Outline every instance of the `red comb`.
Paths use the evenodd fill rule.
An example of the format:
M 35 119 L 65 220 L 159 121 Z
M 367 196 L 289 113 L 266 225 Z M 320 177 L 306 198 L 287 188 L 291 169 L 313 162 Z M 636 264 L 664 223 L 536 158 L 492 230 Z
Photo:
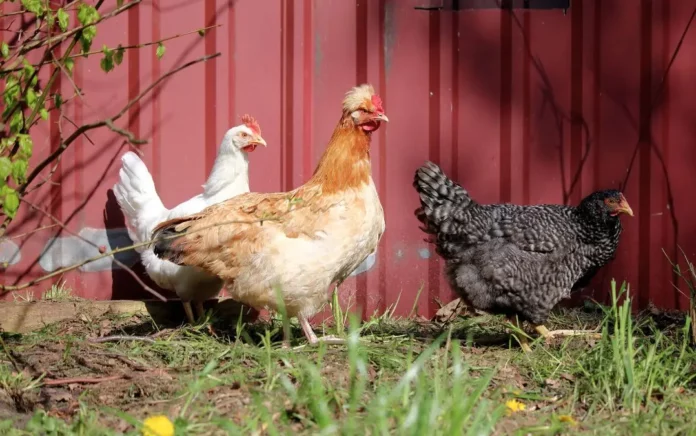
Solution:
M 371 98 L 371 100 L 377 111 L 382 112 L 384 111 L 382 104 L 382 100 L 381 99 L 378 95 L 374 94 Z
M 261 134 L 261 130 L 259 125 L 257 121 L 250 115 L 246 114 L 241 117 L 243 123 L 255 133 L 259 135 Z

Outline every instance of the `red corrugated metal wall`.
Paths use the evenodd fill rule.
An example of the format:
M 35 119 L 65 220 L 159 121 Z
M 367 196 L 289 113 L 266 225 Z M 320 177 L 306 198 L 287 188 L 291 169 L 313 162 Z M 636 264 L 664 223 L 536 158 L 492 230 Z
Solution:
M 390 123 L 378 131 L 373 141 L 373 175 L 386 211 L 387 228 L 372 268 L 349 279 L 340 290 L 343 300 L 357 302 L 365 315 L 398 302 L 397 314 L 410 313 L 420 289 L 419 314 L 433 314 L 437 299 L 448 301 L 452 295 L 441 274 L 442 264 L 425 243 L 413 214 L 418 199 L 411 185 L 414 170 L 427 159 L 437 162 L 481 202 L 575 202 L 596 188 L 622 187 L 637 216 L 627 220 L 617 259 L 595 279 L 593 297 L 603 299 L 610 277 L 630 281 L 643 306 L 649 301 L 664 307 L 684 307 L 685 299 L 673 288 L 671 270 L 662 249 L 674 256 L 677 243 L 696 259 L 696 212 L 690 195 L 696 179 L 691 172 L 696 158 L 693 73 L 696 68 L 696 32 L 688 29 L 696 1 L 574 1 L 566 16 L 559 10 L 515 10 L 513 14 L 494 9 L 430 12 L 413 9 L 427 0 L 223 0 L 175 1 L 151 0 L 100 26 L 95 47 L 150 41 L 216 23 L 222 25 L 202 38 L 195 34 L 167 42 L 165 56 L 158 61 L 153 47 L 129 51 L 123 65 L 107 75 L 100 71 L 98 57 L 76 62 L 74 82 L 88 97 L 71 102 L 70 116 L 79 124 L 112 114 L 162 73 L 193 58 L 220 51 L 221 58 L 184 70 L 131 110 L 121 124 L 150 141 L 142 149 L 164 203 L 169 207 L 198 193 L 214 159 L 221 136 L 247 112 L 259 119 L 269 146 L 251 155 L 250 176 L 253 191 L 288 190 L 304 182 L 310 175 L 338 119 L 342 94 L 355 85 L 369 80 L 383 98 Z M 66 151 L 53 177 L 57 184 L 47 184 L 29 197 L 32 202 L 46 206 L 78 233 L 125 227 L 111 192 L 126 144 L 108 129 L 92 131 Z M 11 240 L 22 248 L 1 279 L 7 284 L 28 279 L 85 258 L 73 254 L 80 246 L 63 231 L 57 248 L 46 247 L 53 228 Z M 63 277 L 80 296 L 98 299 L 146 297 L 132 277 L 108 264 L 99 271 L 72 272 Z M 24 212 L 11 227 L 11 237 L 51 223 L 39 214 Z M 57 124 L 34 135 L 38 160 L 56 146 Z M 123 235 L 111 232 L 107 238 L 111 248 L 122 243 Z M 64 78 L 58 86 L 67 92 L 74 85 Z

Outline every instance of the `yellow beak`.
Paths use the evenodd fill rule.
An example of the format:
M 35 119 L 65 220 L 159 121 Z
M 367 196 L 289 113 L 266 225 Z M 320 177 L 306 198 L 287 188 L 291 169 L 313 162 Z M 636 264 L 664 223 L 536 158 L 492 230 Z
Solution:
M 267 144 L 265 140 L 260 136 L 255 136 L 254 139 L 253 143 L 260 145 L 262 145 L 267 148 Z
M 377 114 L 374 118 L 373 116 L 373 120 L 378 121 L 389 122 L 389 120 L 385 113 L 379 113 L 381 114 Z
M 634 214 L 631 208 L 628 203 L 624 198 L 619 204 L 619 206 L 617 209 L 618 212 L 624 213 L 632 217 L 634 216 Z

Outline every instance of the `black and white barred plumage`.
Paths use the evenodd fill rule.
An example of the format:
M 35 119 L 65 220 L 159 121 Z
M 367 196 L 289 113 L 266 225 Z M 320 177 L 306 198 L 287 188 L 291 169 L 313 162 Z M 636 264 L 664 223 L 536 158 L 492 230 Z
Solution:
M 430 241 L 436 244 L 436 252 L 446 260 L 446 273 L 451 286 L 469 305 L 487 312 L 518 316 L 535 324 L 543 324 L 552 308 L 562 299 L 570 295 L 571 290 L 586 285 L 599 269 L 614 258 L 622 228 L 617 213 L 624 212 L 632 214 L 622 194 L 613 190 L 596 192 L 583 199 L 579 206 L 546 205 L 524 206 L 509 204 L 482 205 L 475 202 L 464 188 L 448 178 L 436 164 L 429 162 L 416 171 L 414 185 L 420 196 L 421 207 L 414 212 L 423 225 L 421 229 L 432 236 Z

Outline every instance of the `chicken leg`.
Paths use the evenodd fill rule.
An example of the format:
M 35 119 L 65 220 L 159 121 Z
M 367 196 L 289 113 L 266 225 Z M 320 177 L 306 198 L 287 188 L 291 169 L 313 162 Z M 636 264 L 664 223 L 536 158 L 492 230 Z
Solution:
M 200 301 L 195 301 L 194 303 L 194 307 L 196 311 L 196 315 L 200 321 L 205 315 L 205 310 L 202 302 Z
M 527 337 L 522 329 L 521 324 L 516 316 L 508 316 L 507 319 L 508 323 L 522 331 L 522 334 L 516 336 L 520 344 L 521 349 L 526 353 L 530 352 L 532 351 L 528 341 Z
M 537 325 L 533 327 L 539 334 L 547 340 L 547 341 L 555 337 L 559 337 L 567 336 L 565 337 L 576 336 L 587 336 L 591 337 L 595 339 L 601 339 L 601 334 L 595 331 L 591 330 L 558 330 L 550 331 L 543 325 Z
M 182 301 L 182 302 L 186 316 L 186 317 L 191 325 L 195 324 L 195 320 L 192 309 L 191 303 L 188 301 Z
M 344 339 L 329 335 L 318 338 L 314 332 L 308 320 L 303 315 L 298 315 L 298 319 L 304 333 L 308 340 L 311 345 L 316 345 L 320 342 L 323 342 L 329 345 L 341 345 L 346 343 L 345 339 Z
M 196 313 L 199 322 L 202 322 L 205 316 L 205 309 L 202 301 L 195 301 L 194 306 Z M 207 328 L 208 332 L 213 336 L 217 336 L 216 332 L 215 331 L 210 323 L 208 323 Z

